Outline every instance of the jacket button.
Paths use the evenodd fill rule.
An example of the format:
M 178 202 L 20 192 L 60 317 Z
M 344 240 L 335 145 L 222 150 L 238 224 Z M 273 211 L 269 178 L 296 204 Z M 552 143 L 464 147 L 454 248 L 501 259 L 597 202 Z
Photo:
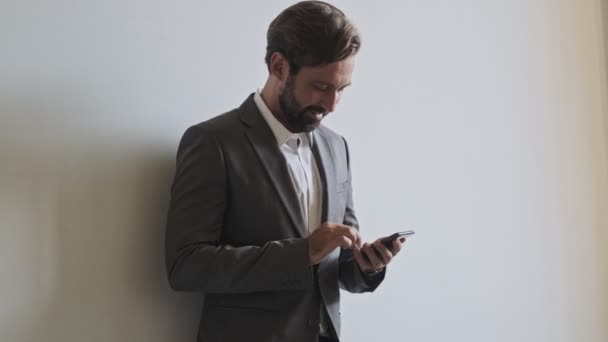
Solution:
M 311 320 L 313 319 L 309 320 L 308 321 L 308 326 L 313 327 L 317 326 L 318 324 L 316 320 Z

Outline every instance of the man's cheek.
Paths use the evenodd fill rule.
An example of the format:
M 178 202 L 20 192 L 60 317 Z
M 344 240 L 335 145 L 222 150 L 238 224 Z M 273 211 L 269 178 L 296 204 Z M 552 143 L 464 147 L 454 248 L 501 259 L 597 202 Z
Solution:
M 311 106 L 317 105 L 322 98 L 317 92 L 312 91 L 305 94 L 300 94 L 300 96 L 295 96 L 296 100 L 301 107 L 303 108 L 307 108 Z

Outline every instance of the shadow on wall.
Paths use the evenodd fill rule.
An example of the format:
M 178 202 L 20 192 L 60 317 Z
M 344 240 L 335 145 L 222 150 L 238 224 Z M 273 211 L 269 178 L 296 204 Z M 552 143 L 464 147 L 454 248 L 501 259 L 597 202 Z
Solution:
M 608 87 L 608 0 L 601 0 L 603 33 L 604 53 L 605 62 L 604 67 L 605 73 L 605 83 Z M 605 103 L 604 114 L 604 123 L 606 142 L 606 149 L 607 153 L 606 157 L 608 161 L 608 103 Z
M 142 131 L 137 122 L 124 122 L 128 117 L 110 108 L 80 108 L 75 94 L 23 91 L 27 96 L 0 94 L 0 177 L 0 220 L 2 227 L 0 238 L 0 266 L 10 277 L 3 276 L 2 291 L 10 300 L 0 310 L 0 341 L 165 341 L 194 340 L 201 301 L 200 296 L 174 293 L 167 284 L 164 263 L 164 226 L 168 203 L 168 193 L 173 174 L 177 137 L 172 146 L 164 146 L 149 132 Z

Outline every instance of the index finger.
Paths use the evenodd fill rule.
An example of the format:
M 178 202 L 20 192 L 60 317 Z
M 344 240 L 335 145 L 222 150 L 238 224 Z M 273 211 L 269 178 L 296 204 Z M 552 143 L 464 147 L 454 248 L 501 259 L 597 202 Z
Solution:
M 395 255 L 400 252 L 407 238 L 403 237 L 396 239 L 393 242 L 392 251 L 394 255 Z
M 355 229 L 349 226 L 344 225 L 340 225 L 339 228 L 339 232 L 343 235 L 351 239 L 353 242 L 357 247 L 361 247 L 362 241 L 360 234 L 359 234 L 358 230 Z

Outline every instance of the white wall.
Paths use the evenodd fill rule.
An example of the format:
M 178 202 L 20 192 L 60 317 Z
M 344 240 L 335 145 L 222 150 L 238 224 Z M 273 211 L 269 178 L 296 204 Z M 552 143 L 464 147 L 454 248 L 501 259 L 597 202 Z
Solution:
M 343 295 L 344 340 L 579 342 L 606 342 L 608 338 L 608 135 L 605 38 L 603 34 L 600 0 L 348 1 L 334 1 L 352 17 L 363 33 L 364 43 L 351 86 L 327 124 L 348 137 L 354 159 L 355 197 L 364 235 L 369 239 L 408 227 L 418 230 L 378 291 L 371 295 Z M 0 2 L 0 297 L 0 341 L 193 341 L 196 330 L 201 297 L 170 292 L 163 268 L 164 222 L 177 142 L 186 127 L 236 106 L 265 79 L 265 31 L 270 20 L 291 1 L 41 1 Z

